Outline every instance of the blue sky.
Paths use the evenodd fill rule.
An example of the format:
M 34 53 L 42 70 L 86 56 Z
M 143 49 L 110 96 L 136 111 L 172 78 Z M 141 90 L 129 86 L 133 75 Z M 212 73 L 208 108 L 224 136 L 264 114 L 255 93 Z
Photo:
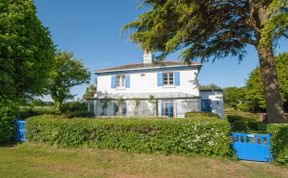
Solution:
M 145 10 L 135 9 L 139 4 L 137 0 L 81 0 L 34 0 L 38 12 L 38 16 L 44 26 L 48 27 L 51 33 L 54 42 L 58 48 L 74 53 L 75 57 L 81 60 L 89 69 L 92 72 L 98 69 L 115 66 L 123 64 L 142 62 L 143 51 L 135 44 L 130 42 L 125 34 L 121 39 L 121 28 L 127 23 L 133 20 Z M 202 68 L 199 78 L 200 84 L 208 84 L 213 83 L 222 87 L 235 86 L 243 86 L 249 74 L 258 64 L 258 57 L 255 48 L 248 45 L 247 50 L 247 54 L 241 63 L 235 58 L 228 57 L 214 62 L 205 63 Z M 85 91 L 86 86 L 77 86 L 72 89 L 73 94 L 77 94 L 77 98 L 81 98 Z M 281 40 L 276 50 L 277 53 L 287 51 L 288 42 Z M 167 56 L 167 60 L 177 60 L 177 54 Z M 93 74 L 91 82 L 95 82 L 95 77 Z

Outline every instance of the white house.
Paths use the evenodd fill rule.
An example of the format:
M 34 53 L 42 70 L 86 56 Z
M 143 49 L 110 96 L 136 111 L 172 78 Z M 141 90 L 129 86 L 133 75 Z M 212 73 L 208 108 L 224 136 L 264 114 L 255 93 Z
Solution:
M 144 52 L 144 59 L 142 63 L 124 65 L 95 71 L 97 78 L 97 92 L 94 97 L 88 100 L 88 110 L 98 116 L 102 115 L 109 116 L 120 115 L 131 116 L 135 115 L 146 116 L 164 116 L 182 118 L 186 112 L 197 111 L 213 112 L 224 118 L 223 101 L 223 91 L 199 91 L 198 87 L 198 77 L 201 67 L 201 63 L 192 63 L 188 65 L 181 62 L 166 61 L 158 64 L 153 63 L 152 54 L 148 52 Z

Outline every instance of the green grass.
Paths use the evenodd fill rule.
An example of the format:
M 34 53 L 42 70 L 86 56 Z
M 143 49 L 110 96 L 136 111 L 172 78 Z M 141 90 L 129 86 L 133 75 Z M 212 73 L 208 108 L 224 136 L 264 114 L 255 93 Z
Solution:
M 209 158 L 197 156 L 192 157 L 175 155 L 166 156 L 159 154 L 133 154 L 119 151 L 111 150 L 89 149 L 85 148 L 79 149 L 61 149 L 50 146 L 25 143 L 11 147 L 0 147 L 0 177 L 6 178 L 13 177 L 35 178 L 39 177 L 43 178 L 50 177 L 56 178 L 61 177 L 69 178 L 70 177 L 182 177 L 232 177 L 257 177 L 261 178 L 270 177 L 288 177 L 288 167 L 281 166 L 276 166 L 272 164 L 264 163 L 258 163 L 234 161 L 221 158 Z

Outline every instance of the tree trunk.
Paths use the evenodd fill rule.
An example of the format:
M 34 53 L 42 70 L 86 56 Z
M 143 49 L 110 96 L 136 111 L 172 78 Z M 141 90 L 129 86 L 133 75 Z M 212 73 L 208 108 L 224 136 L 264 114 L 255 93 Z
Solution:
M 56 110 L 58 112 L 62 113 L 62 108 L 63 104 L 62 103 L 64 102 L 55 102 Z
M 284 113 L 283 104 L 281 100 L 280 91 L 277 75 L 275 60 L 273 56 L 273 52 L 272 47 L 265 47 L 261 46 L 256 48 L 259 56 L 260 68 L 263 83 L 264 87 L 264 95 L 266 102 L 268 118 L 268 122 L 270 123 L 274 123 L 285 122 L 285 118 Z

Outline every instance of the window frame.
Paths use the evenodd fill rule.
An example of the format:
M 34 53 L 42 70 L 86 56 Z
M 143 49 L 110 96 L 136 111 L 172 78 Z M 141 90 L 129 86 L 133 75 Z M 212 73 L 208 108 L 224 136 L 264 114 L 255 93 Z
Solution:
M 116 75 L 116 88 L 119 89 L 124 89 L 125 87 L 126 81 L 125 77 L 127 76 L 124 75 Z
M 174 72 L 163 72 L 162 74 L 163 86 L 174 86 L 175 84 Z

